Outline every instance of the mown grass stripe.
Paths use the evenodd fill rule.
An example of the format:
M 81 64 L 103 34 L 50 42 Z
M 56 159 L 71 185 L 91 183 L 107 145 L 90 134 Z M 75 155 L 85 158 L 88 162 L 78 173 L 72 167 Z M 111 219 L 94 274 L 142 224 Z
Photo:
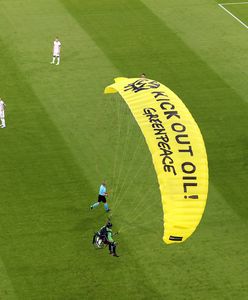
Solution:
M 13 288 L 11 280 L 8 275 L 2 259 L 0 257 L 0 299 L 7 300 L 14 300 L 18 299 Z

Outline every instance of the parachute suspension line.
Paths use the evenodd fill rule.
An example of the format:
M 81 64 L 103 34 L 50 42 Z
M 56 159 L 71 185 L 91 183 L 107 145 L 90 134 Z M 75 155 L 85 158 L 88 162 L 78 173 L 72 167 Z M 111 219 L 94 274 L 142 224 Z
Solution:
M 115 103 L 115 107 L 117 119 L 117 126 L 116 126 L 118 131 L 117 132 L 117 142 L 115 146 L 114 157 L 114 161 L 112 174 L 112 193 L 111 193 L 109 198 L 112 199 L 114 194 L 115 194 L 115 185 L 116 169 L 118 158 L 119 143 L 118 142 L 119 139 L 121 134 L 120 123 L 120 115 L 121 105 L 116 96 L 113 96 L 113 98 Z
M 138 212 L 141 207 L 143 206 L 147 206 L 147 203 L 150 203 L 150 201 L 145 201 L 145 195 L 150 195 L 150 192 L 151 188 L 148 189 L 150 190 L 145 191 L 141 189 L 143 188 L 142 185 L 139 189 L 137 199 L 135 204 L 136 204 L 130 213 L 127 215 L 128 219 L 133 219 L 134 216 L 136 220 L 137 215 L 136 212 Z
M 139 203 L 135 208 L 130 215 L 127 216 L 128 219 L 131 219 L 131 224 L 129 225 L 125 225 L 120 228 L 120 231 L 125 231 L 129 228 L 135 227 L 135 222 L 137 222 L 148 210 L 152 209 L 153 205 L 153 203 L 149 202 L 149 204 L 143 209 L 138 213 L 136 213 L 136 211 L 138 207 L 142 202 L 143 206 L 145 202 L 146 203 L 148 202 L 144 200 L 144 197 Z M 149 220 L 146 222 L 142 222 L 142 225 L 146 226 L 152 223 L 154 223 L 154 220 Z M 151 189 L 150 187 L 147 192 L 145 194 L 149 193 Z
M 141 138 L 139 136 L 139 140 L 133 153 L 129 161 L 129 165 L 126 171 L 125 176 L 123 179 L 122 183 L 120 187 L 117 195 L 116 196 L 116 208 L 119 204 L 120 201 L 121 203 L 122 193 L 123 195 L 123 190 L 126 191 L 127 191 L 127 186 L 130 187 L 130 182 L 129 184 L 126 180 L 130 178 L 129 173 L 130 175 L 130 171 L 133 171 L 133 164 L 134 158 L 135 158 L 139 148 L 141 144 L 140 142 Z M 132 183 L 134 181 L 135 175 L 132 175 Z M 131 186 L 132 184 L 131 182 Z M 137 173 L 137 170 L 136 171 Z
M 150 226 L 154 227 L 154 218 L 152 221 L 151 219 L 149 220 L 148 221 L 144 223 L 145 222 L 140 222 L 140 221 L 135 223 L 134 221 L 133 223 L 122 226 L 120 228 L 118 231 L 119 232 L 125 232 L 131 229 L 132 231 L 132 229 L 136 229 L 137 231 L 138 227 L 142 227 L 143 231 L 144 229 L 148 229 L 144 227 Z M 139 235 L 142 235 L 140 232 Z M 161 223 L 162 225 L 162 221 L 161 219 Z M 161 224 L 157 225 L 160 226 L 160 225 Z M 139 220 L 134 220 L 137 221 Z M 156 221 L 158 221 L 157 219 Z
M 143 139 L 143 137 L 139 135 L 138 138 L 138 142 L 134 141 L 136 142 L 136 147 L 133 152 L 131 147 L 130 146 L 132 145 L 132 141 L 135 139 L 135 135 L 134 135 L 136 127 L 136 123 L 133 118 L 132 114 L 128 114 L 129 118 L 128 123 L 129 123 L 129 127 L 128 132 L 126 136 L 125 147 L 123 151 L 123 153 L 120 167 L 120 171 L 119 175 L 123 175 L 121 174 L 123 170 L 124 169 L 124 172 L 122 182 L 120 188 L 119 187 L 119 180 L 118 183 L 118 190 L 116 195 L 114 208 L 119 205 L 119 197 L 121 196 L 123 188 L 127 186 L 126 185 L 127 178 L 131 178 L 129 176 L 130 170 L 132 170 L 133 166 L 133 161 L 137 154 L 137 152 L 140 146 Z M 128 160 L 128 164 L 125 163 L 125 160 L 128 156 L 126 155 L 130 156 Z M 131 149 L 132 155 L 129 155 L 130 149 Z M 128 166 L 128 168 L 124 168 L 125 167 L 123 166 Z M 128 111 L 129 113 L 129 109 L 127 109 Z
M 118 187 L 118 194 L 115 199 L 115 204 L 113 208 L 117 208 L 124 198 L 122 195 L 123 190 L 125 187 L 125 193 L 127 190 L 127 184 L 129 188 L 130 182 L 130 178 L 132 178 L 131 183 L 132 185 L 139 172 L 146 160 L 141 163 L 137 169 L 132 162 L 136 159 L 140 152 L 140 145 L 141 147 L 144 140 L 144 139 L 143 135 L 138 134 L 138 141 L 136 140 L 137 136 L 136 138 L 137 129 L 140 130 L 128 106 L 126 106 L 128 113 L 129 118 L 129 122 L 132 126 L 131 127 L 131 131 L 129 137 L 129 143 L 127 143 L 128 148 L 131 149 L 132 154 L 130 156 L 128 162 L 127 169 L 125 170 L 125 174 L 121 184 L 120 189 Z M 132 145 L 134 144 L 136 145 L 134 149 L 132 149 L 131 145 Z
M 124 117 L 121 115 L 124 115 L 123 112 L 125 108 L 120 100 L 115 97 L 116 106 L 117 110 L 117 125 L 118 131 L 116 141 L 115 153 L 114 158 L 114 166 L 113 177 L 112 194 L 110 195 L 111 199 L 110 197 L 111 200 L 114 199 L 114 196 L 116 192 L 117 186 L 116 178 L 117 176 L 117 169 L 118 161 L 120 161 L 119 156 L 120 147 L 120 143 Z
M 145 162 L 148 160 L 143 161 L 143 163 L 136 169 L 134 173 L 131 172 L 133 171 L 133 162 L 139 152 L 139 149 L 142 144 L 143 138 L 144 137 L 140 135 L 134 151 L 131 158 L 130 159 L 130 163 L 128 168 L 126 172 L 126 176 L 124 177 L 122 185 L 119 192 L 118 197 L 116 201 L 118 200 L 118 206 L 123 200 L 125 195 L 128 190 L 127 188 L 125 188 L 127 184 L 126 183 L 128 178 L 130 178 L 130 173 L 132 173 L 132 181 L 131 182 L 128 186 L 130 188 L 134 184 L 135 180 L 139 174 L 145 164 Z M 117 204 L 116 207 L 117 209 Z
M 125 176 L 123 180 L 122 184 L 119 189 L 119 180 L 116 181 L 115 183 L 116 187 L 115 191 L 115 195 L 112 208 L 112 212 L 111 217 L 119 210 L 117 209 L 121 203 L 125 198 L 126 193 L 130 187 L 135 183 L 135 180 L 143 169 L 147 162 L 151 159 L 148 154 L 147 157 L 139 166 L 136 170 L 134 174 L 132 172 L 132 180 L 127 189 L 125 189 L 123 195 L 122 193 L 123 189 L 127 186 L 126 182 L 129 177 L 130 179 L 130 174 L 133 170 L 133 162 L 135 159 L 137 154 L 141 153 L 138 151 L 144 139 L 143 135 L 139 134 L 138 137 L 138 141 L 134 150 L 132 153 L 131 159 L 129 159 L 129 166 L 125 173 Z M 136 198 L 139 199 L 136 203 L 136 206 L 132 209 L 131 213 L 126 218 L 133 220 L 133 223 L 141 217 L 142 217 L 147 210 L 152 208 L 153 204 L 149 201 L 144 201 L 144 195 L 150 195 L 151 187 L 144 193 L 141 185 L 138 192 L 139 196 Z M 132 135 L 135 133 L 135 128 L 137 128 L 137 124 L 133 117 L 131 113 L 128 116 L 129 120 L 126 121 L 126 118 L 121 118 L 120 115 L 122 112 L 125 116 L 125 110 L 129 110 L 128 106 L 124 106 L 124 110 L 122 109 L 118 109 L 118 120 L 121 120 L 121 122 L 119 121 L 120 130 L 119 139 L 117 140 L 121 140 L 121 133 L 125 129 L 122 123 L 125 122 L 125 124 L 129 123 L 126 131 L 131 133 L 129 136 L 129 140 L 133 141 L 131 140 L 136 137 Z M 119 163 L 121 163 L 119 173 L 115 171 L 115 175 L 118 175 L 118 179 L 120 179 L 123 167 L 123 159 L 125 151 L 122 151 L 122 158 Z M 142 222 L 143 226 L 152 223 L 149 221 L 147 222 Z M 142 210 L 138 210 L 141 208 L 146 204 L 144 203 L 150 203 Z M 126 135 L 126 139 L 127 141 L 128 134 Z M 115 156 L 119 158 L 119 155 Z M 115 164 L 115 170 L 117 165 Z M 111 200 L 113 196 L 113 192 L 111 198 Z M 137 215 L 136 212 L 140 212 Z M 116 153 L 119 154 L 119 151 Z M 120 147 L 118 143 L 119 149 Z M 132 126 L 129 125 L 132 124 Z M 126 226 L 123 227 L 126 228 Z
M 119 189 L 119 181 L 124 165 L 124 159 L 126 156 L 128 143 L 127 141 L 130 140 L 132 141 L 135 137 L 134 133 L 135 135 L 135 130 L 138 126 L 128 106 L 122 100 L 115 96 L 110 97 L 114 100 L 115 104 L 114 106 L 117 113 L 118 134 L 116 148 L 115 146 L 114 165 L 114 169 L 112 179 L 113 184 L 112 188 L 113 192 L 111 193 L 109 198 L 113 201 L 111 217 L 118 210 L 116 209 L 125 198 L 125 195 L 128 190 L 126 187 L 126 182 L 130 176 L 130 172 L 132 175 L 132 180 L 129 187 L 133 185 L 140 172 L 144 168 L 145 164 L 150 158 L 149 156 L 139 165 L 138 169 L 136 169 L 134 175 L 132 172 L 133 170 L 133 162 L 137 156 L 140 152 L 138 151 L 144 140 L 143 134 L 138 134 L 138 142 L 135 143 L 136 145 L 128 164 L 128 168 L 125 173 L 125 176 Z M 143 204 L 144 206 L 144 191 L 142 191 L 142 185 L 139 192 L 140 196 L 136 199 L 140 199 L 130 214 L 131 216 L 135 217 L 134 220 L 138 219 L 139 217 L 143 215 L 146 210 L 152 208 L 151 203 L 146 209 L 141 211 L 137 216 L 136 213 Z M 124 147 L 121 148 L 122 142 L 123 131 L 126 131 Z M 122 150 L 121 160 L 119 156 L 120 148 Z M 118 161 L 120 162 L 119 169 L 119 173 L 117 170 Z M 121 193 L 125 187 L 124 194 Z M 127 115 L 126 112 L 130 112 Z M 150 193 L 151 188 L 149 188 Z
M 153 205 L 154 204 L 150 201 L 146 201 L 143 196 L 140 201 L 139 201 L 134 209 L 130 215 L 128 215 L 128 218 L 132 219 L 133 221 L 137 221 L 140 217 L 144 215 L 146 211 L 152 209 Z M 151 186 L 148 191 L 146 192 L 149 196 L 151 191 Z M 143 207 L 142 208 L 140 211 L 139 208 L 141 207 Z M 144 207 L 145 205 L 145 208 L 143 208 Z M 147 223 L 142 223 L 145 224 Z M 148 203 L 150 204 L 147 204 Z
M 129 156 L 128 165 L 131 166 L 133 165 L 129 162 L 132 161 L 135 156 L 143 138 L 139 133 L 138 138 L 138 142 L 136 141 L 135 130 L 137 128 L 137 124 L 134 119 L 132 114 L 131 114 L 129 109 L 126 105 L 127 108 L 129 120 L 128 121 L 128 131 L 126 137 L 125 143 L 125 147 L 124 149 L 128 148 L 127 151 L 123 151 L 123 160 L 120 162 L 124 164 L 124 158 L 126 158 L 126 155 L 124 156 L 125 153 L 129 154 L 131 151 L 132 155 L 133 156 Z M 136 143 L 136 147 L 134 151 L 132 145 Z M 127 178 L 127 173 L 125 170 L 125 174 Z M 123 165 L 120 166 L 123 167 Z M 131 160 L 129 159 L 132 158 Z M 131 131 L 130 129 L 131 127 Z
M 137 217 L 140 213 L 141 216 L 143 214 L 145 210 L 143 209 L 140 210 L 140 208 L 146 206 L 144 207 L 152 208 L 153 204 L 150 200 L 156 198 L 151 195 L 152 187 L 151 185 L 145 192 L 142 185 L 141 185 L 139 189 L 135 201 L 136 199 L 136 204 L 134 208 L 131 212 L 127 217 L 133 219 L 137 219 Z M 135 212 L 139 212 L 139 211 L 141 212 L 137 215 L 138 214 Z M 149 198 L 147 201 L 146 198 L 149 197 Z
M 149 154 L 146 159 L 139 166 L 136 170 L 134 174 L 132 173 L 133 169 L 133 162 L 137 156 L 140 152 L 138 151 L 143 142 L 144 138 L 142 134 L 138 134 L 138 142 L 136 142 L 136 146 L 129 161 L 128 168 L 125 173 L 125 176 L 123 180 L 122 184 L 119 189 L 119 181 L 124 165 L 124 159 L 128 153 L 126 150 L 128 145 L 129 145 L 128 140 L 132 141 L 135 137 L 134 133 L 137 126 L 136 122 L 129 110 L 128 106 L 123 106 L 124 102 L 120 101 L 118 112 L 118 131 L 119 129 L 118 142 L 117 146 L 118 151 L 115 151 L 115 160 L 113 177 L 116 179 L 117 174 L 117 180 L 115 182 L 115 188 L 113 185 L 113 189 L 114 193 L 110 194 L 112 200 L 114 194 L 114 199 L 112 209 L 112 215 L 116 212 L 121 202 L 125 199 L 125 195 L 128 190 L 126 187 L 127 179 L 130 178 L 130 171 L 132 175 L 132 180 L 129 187 L 133 185 L 136 179 L 148 160 L 150 160 Z M 142 191 L 142 185 L 140 191 L 140 195 L 136 199 L 140 199 L 132 211 L 131 215 L 136 219 L 143 215 L 144 211 L 153 207 L 150 203 L 146 209 L 141 211 L 137 216 L 136 213 L 143 204 L 144 206 L 144 191 Z M 124 147 L 122 152 L 121 159 L 119 160 L 119 151 L 120 147 L 123 134 L 126 130 Z M 117 161 L 121 161 L 120 162 L 119 168 L 119 172 L 116 171 Z M 125 187 L 124 194 L 121 193 Z M 125 114 L 128 110 L 129 114 Z M 149 195 L 151 189 L 149 187 Z M 124 117 L 127 115 L 129 117 Z M 123 114 L 123 117 L 120 115 Z
M 92 143 L 91 146 L 93 149 L 93 153 L 97 153 L 96 158 L 95 160 L 94 158 L 95 164 L 95 171 L 98 176 L 98 178 L 101 178 L 102 174 L 102 173 L 99 169 L 99 167 L 101 159 L 101 154 L 96 152 L 98 151 L 96 149 L 95 143 Z M 106 116 L 106 115 L 108 108 L 108 100 L 107 102 L 104 98 L 103 101 L 100 102 L 100 105 L 102 109 L 102 116 Z M 97 129 L 98 131 L 98 125 L 100 129 L 100 127 L 102 124 L 98 118 Z M 110 99 L 112 100 L 113 97 L 111 95 Z M 98 101 L 97 104 L 99 103 Z
M 124 120 L 125 130 L 123 130 L 123 134 L 120 139 L 119 142 L 119 143 L 124 146 L 122 148 L 121 147 L 122 153 L 120 157 L 120 161 L 119 170 L 116 182 L 116 191 L 117 189 L 119 190 L 120 179 L 122 174 L 125 163 L 125 161 L 128 151 L 128 147 L 129 143 L 128 142 L 130 134 L 130 130 L 131 118 L 129 113 L 128 115 L 127 107 L 125 104 L 124 109 L 124 113 L 123 111 L 124 116 L 127 115 Z M 115 200 L 113 208 L 114 208 L 117 202 L 117 198 L 115 198 Z M 122 136 L 125 135 L 125 137 L 123 140 Z M 124 145 L 123 144 L 124 142 Z M 117 193 L 116 194 L 117 196 Z

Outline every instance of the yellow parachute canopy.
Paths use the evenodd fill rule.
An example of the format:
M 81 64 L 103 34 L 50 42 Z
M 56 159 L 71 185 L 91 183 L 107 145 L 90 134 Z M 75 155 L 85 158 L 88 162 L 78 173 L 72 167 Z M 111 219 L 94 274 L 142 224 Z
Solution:
M 129 107 L 141 130 L 151 153 L 159 184 L 164 214 L 164 234 L 163 239 L 166 244 L 183 242 L 194 232 L 201 219 L 206 204 L 208 189 L 208 165 L 206 152 L 203 139 L 200 131 L 195 121 L 190 113 L 179 97 L 168 88 L 159 82 L 145 78 L 122 78 L 115 78 L 115 83 L 105 88 L 105 94 L 119 92 Z

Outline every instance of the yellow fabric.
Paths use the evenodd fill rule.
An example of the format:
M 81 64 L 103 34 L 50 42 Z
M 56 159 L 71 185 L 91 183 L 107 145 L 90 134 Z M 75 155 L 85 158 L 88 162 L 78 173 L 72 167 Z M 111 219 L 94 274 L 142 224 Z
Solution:
M 163 239 L 166 244 L 183 242 L 193 233 L 200 221 L 206 204 L 208 189 L 208 168 L 207 157 L 203 139 L 199 129 L 191 114 L 178 96 L 165 86 L 158 82 L 150 79 L 142 78 L 122 78 L 115 78 L 115 83 L 105 88 L 105 93 L 119 93 L 128 105 L 144 136 L 151 153 L 159 184 L 164 214 L 164 234 Z

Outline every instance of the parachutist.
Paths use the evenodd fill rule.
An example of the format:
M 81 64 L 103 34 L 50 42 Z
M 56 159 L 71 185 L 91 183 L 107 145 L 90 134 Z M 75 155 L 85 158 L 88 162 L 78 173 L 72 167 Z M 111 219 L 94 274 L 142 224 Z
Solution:
M 102 201 L 104 203 L 104 207 L 106 212 L 109 212 L 110 210 L 108 206 L 107 199 L 106 201 L 106 196 L 108 196 L 107 190 L 106 183 L 107 182 L 103 181 L 99 189 L 98 201 L 92 205 L 91 206 L 90 208 L 93 209 L 99 206 L 99 205 Z
M 94 235 L 92 243 L 98 248 L 102 248 L 105 246 L 103 245 L 108 245 L 109 250 L 109 254 L 116 257 L 119 257 L 116 252 L 117 243 L 115 242 L 113 238 L 112 227 L 113 226 L 109 219 L 105 226 L 101 227 L 101 229 Z

